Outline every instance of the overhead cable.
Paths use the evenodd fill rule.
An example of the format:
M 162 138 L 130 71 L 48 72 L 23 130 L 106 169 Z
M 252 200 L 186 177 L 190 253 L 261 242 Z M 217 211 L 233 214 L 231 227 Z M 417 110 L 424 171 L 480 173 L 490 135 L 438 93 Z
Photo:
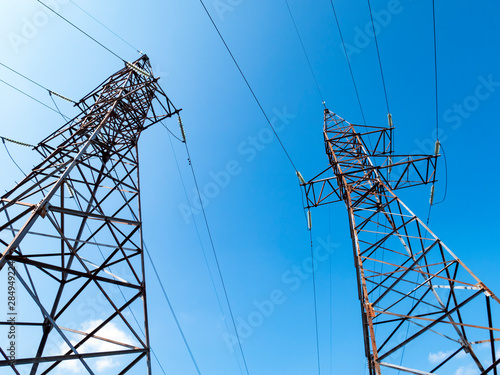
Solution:
M 374 37 L 378 59 L 379 66 L 380 70 L 386 104 L 388 114 L 390 115 L 389 103 L 388 98 L 385 81 L 383 70 L 380 53 L 378 44 L 377 35 L 375 28 L 374 22 L 371 5 L 370 0 L 368 0 L 368 6 L 370 14 L 371 21 Z M 392 125 L 392 118 L 393 117 L 389 116 L 389 124 Z
M 288 10 L 288 12 L 292 21 L 299 40 L 304 54 L 314 81 L 319 95 L 322 101 L 323 107 L 324 105 L 326 109 L 324 97 L 322 93 L 315 74 L 313 69 L 306 49 L 299 31 L 289 5 L 288 0 L 284 0 Z
M 355 92 L 360 110 L 363 121 L 363 124 L 366 125 L 366 121 L 363 109 L 361 103 L 359 94 L 355 80 L 349 57 L 346 46 L 344 40 L 340 25 L 335 8 L 333 1 L 334 0 L 330 0 L 331 5 L 336 23 L 339 33 L 348 65 Z
M 194 217 L 194 213 L 192 208 L 190 204 L 188 204 L 191 216 L 193 218 L 193 222 L 198 241 L 202 250 L 203 257 L 208 271 L 211 282 L 212 287 L 216 296 L 216 297 L 221 314 L 223 318 L 227 333 L 230 334 L 228 323 L 222 306 L 221 299 L 217 290 L 213 274 L 209 264 L 207 255 L 203 244 L 198 226 L 196 221 Z M 180 141 L 185 142 L 177 137 L 162 123 L 166 129 L 169 133 L 169 141 L 174 159 L 177 169 L 186 200 L 189 201 L 187 190 L 184 179 L 182 175 L 180 167 L 177 156 L 174 149 L 172 140 L 170 134 Z M 238 359 L 237 352 L 233 351 L 235 355 L 240 372 L 241 373 L 243 372 L 240 363 Z
M 435 95 L 435 108 L 436 130 L 436 135 L 438 141 L 439 139 L 439 127 L 438 94 L 438 76 L 437 53 L 437 48 L 436 25 L 435 6 L 435 2 L 436 1 L 432 0 L 432 4 L 433 26 L 433 31 L 434 61 Z
M 317 305 L 316 287 L 315 272 L 314 258 L 313 243 L 312 230 L 313 229 L 309 228 L 310 241 L 311 257 L 312 276 L 313 286 L 313 299 L 314 305 L 315 325 L 316 347 L 317 358 L 317 362 L 318 374 L 320 375 L 321 373 L 320 359 L 319 338 L 318 316 Z
M 130 304 L 127 308 L 128 309 L 142 334 L 145 338 L 145 333 L 138 321 L 138 320 Z M 150 344 L 150 348 L 152 353 L 160 368 L 164 375 L 167 375 L 152 346 Z M 121 285 L 117 285 L 118 289 L 124 301 L 127 302 L 127 299 L 124 294 Z M 106 257 L 105 257 L 100 245 L 97 243 L 96 245 L 103 260 L 106 261 Z M 120 278 L 113 273 L 112 268 L 109 264 L 107 268 L 109 270 L 109 274 L 116 279 Z M 83 208 L 80 203 L 78 199 L 74 199 L 76 203 L 80 209 L 80 211 L 84 212 Z M 88 222 L 85 222 L 85 225 L 90 234 L 92 234 L 92 231 Z M 69 184 L 67 184 L 68 189 L 72 197 L 74 197 L 73 190 Z M 124 197 L 124 193 L 120 190 L 122 197 Z M 117 177 L 117 173 L 115 170 L 115 174 Z M 82 258 L 84 261 L 86 260 Z
M 188 342 L 175 312 L 168 296 L 165 289 L 162 281 L 157 270 L 149 251 L 145 243 L 144 244 L 144 248 L 151 264 L 156 277 L 162 291 L 164 297 L 171 312 L 177 327 L 180 333 L 184 343 L 187 349 L 194 366 L 195 366 L 198 375 L 201 375 L 201 373 L 198 365 L 191 348 Z
M 93 37 L 77 26 L 59 13 L 51 8 L 40 0 L 36 0 L 38 2 L 50 11 L 79 31 L 93 41 L 112 54 L 119 59 L 124 62 L 127 62 L 117 54 Z
M 297 169 L 284 145 L 271 122 L 263 108 L 260 102 L 247 79 L 230 49 L 209 12 L 204 3 L 203 0 L 200 0 L 200 2 L 220 38 L 238 70 L 245 82 L 253 97 L 260 109 L 271 129 L 276 137 L 294 170 L 297 171 Z
M 54 112 L 59 113 L 59 111 L 42 102 L 39 100 L 28 94 L 24 91 L 12 85 L 1 79 L 0 78 L 0 82 L 1 82 L 15 90 L 21 93 L 26 96 L 35 101 Z
M 243 362 L 247 375 L 249 375 L 249 371 L 244 352 L 242 347 L 241 340 L 240 336 L 237 329 L 234 316 L 230 302 L 225 282 L 223 276 L 211 231 L 205 209 L 203 204 L 201 204 L 201 208 L 205 224 L 209 238 L 212 250 L 219 275 L 223 289 L 225 298 L 227 303 L 232 323 L 238 343 Z M 201 195 L 196 175 L 189 151 L 188 143 L 184 142 L 189 163 L 198 197 L 198 198 L 202 203 Z
M 74 0 L 69 0 L 72 4 L 83 12 L 110 32 L 122 41 L 140 54 L 144 54 L 138 49 L 131 44 L 126 40 L 119 35 L 99 20 L 89 12 L 84 9 L 73 1 Z
M 2 137 L 1 138 L 2 142 L 6 151 L 8 155 L 11 160 L 15 165 L 21 172 L 26 178 L 27 175 L 24 171 L 15 160 L 10 153 L 5 141 L 6 141 L 6 138 Z
M 432 0 L 432 10 L 433 32 L 434 61 L 434 70 L 435 92 L 435 113 L 436 131 L 435 154 L 437 158 L 441 145 L 439 139 L 439 122 L 438 87 L 438 76 L 437 53 L 437 48 L 436 25 L 435 2 L 436 1 Z M 435 182 L 432 183 L 429 202 L 430 206 L 434 205 L 435 186 Z M 431 208 L 429 210 L 427 221 L 428 222 L 430 218 Z M 446 198 L 446 192 L 445 195 Z

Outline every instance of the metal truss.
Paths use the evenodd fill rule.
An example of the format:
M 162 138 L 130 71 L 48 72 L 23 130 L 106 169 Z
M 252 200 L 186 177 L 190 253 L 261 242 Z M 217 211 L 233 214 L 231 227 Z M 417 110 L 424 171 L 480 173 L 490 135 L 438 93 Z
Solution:
M 148 127 L 179 112 L 158 85 L 158 78 L 154 78 L 147 55 L 142 57 L 113 75 L 78 103 L 81 113 L 34 147 L 45 158 L 19 184 L 0 198 L 0 270 L 3 280 L 7 269 L 14 269 L 20 303 L 16 325 L 20 344 L 15 361 L 7 355 L 9 343 L 1 339 L 0 373 L 46 374 L 56 370 L 95 374 L 106 369 L 116 374 L 123 374 L 132 369 L 145 373 L 151 373 L 142 234 L 139 173 L 138 142 L 141 132 Z M 9 326 L 9 320 L 0 321 L 2 327 Z
M 365 350 L 371 375 L 387 374 L 403 372 L 415 374 L 454 374 L 461 368 L 479 374 L 496 374 L 500 361 L 495 345 L 500 328 L 494 325 L 493 318 L 498 317 L 500 301 L 465 265 L 393 192 L 400 189 L 423 184 L 434 183 L 437 155 L 430 156 L 422 155 L 402 156 L 392 155 L 392 129 L 353 125 L 326 109 L 324 119 L 324 139 L 330 166 L 308 182 L 302 181 L 307 197 L 307 208 L 344 200 L 348 212 L 361 308 Z M 373 147 L 368 145 L 368 136 L 376 141 Z

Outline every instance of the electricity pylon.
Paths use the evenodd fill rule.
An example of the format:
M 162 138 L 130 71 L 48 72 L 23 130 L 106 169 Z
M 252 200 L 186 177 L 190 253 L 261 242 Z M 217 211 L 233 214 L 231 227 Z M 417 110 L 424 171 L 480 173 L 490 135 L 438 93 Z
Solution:
M 361 309 L 364 343 L 370 375 L 377 375 L 404 372 L 414 374 L 453 374 L 457 373 L 496 374 L 500 360 L 495 347 L 499 330 L 492 319 L 498 315 L 499 300 L 465 265 L 393 192 L 398 189 L 435 182 L 435 170 L 439 147 L 437 142 L 435 155 L 395 156 L 392 150 L 392 128 L 353 125 L 326 109 L 324 115 L 324 140 L 329 162 L 328 168 L 307 182 L 298 174 L 307 196 L 307 208 L 340 201 L 344 202 L 348 212 Z M 371 147 L 368 136 L 375 143 Z
M 141 373 L 151 373 L 140 197 L 138 143 L 141 132 L 150 126 L 179 112 L 164 93 L 153 74 L 147 55 L 130 63 L 77 103 L 81 113 L 34 147 L 45 158 L 15 187 L 0 199 L 0 269 L 3 279 L 9 271 L 10 291 L 14 285 L 17 306 L 11 310 L 17 331 L 14 343 L 7 339 L 7 331 L 0 339 L 0 372 L 44 374 L 57 370 L 93 374 L 102 372 L 122 374 L 132 369 Z M 3 327 L 12 325 L 7 320 L 0 323 Z

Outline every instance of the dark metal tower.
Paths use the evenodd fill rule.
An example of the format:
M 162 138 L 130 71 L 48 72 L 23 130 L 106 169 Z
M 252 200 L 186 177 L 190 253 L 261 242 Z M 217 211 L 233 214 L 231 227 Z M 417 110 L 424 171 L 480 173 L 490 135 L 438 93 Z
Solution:
M 395 194 L 395 190 L 422 184 L 434 183 L 437 154 L 432 156 L 421 155 L 403 156 L 393 155 L 391 143 L 393 128 L 354 126 L 326 109 L 324 119 L 324 139 L 330 166 L 309 182 L 301 181 L 307 196 L 307 208 L 340 201 L 344 201 L 348 212 L 361 307 L 365 350 L 371 375 L 405 373 L 420 374 L 446 374 L 465 373 L 463 369 L 478 374 L 496 374 L 500 361 L 495 345 L 500 330 L 493 320 L 499 317 L 499 300 Z M 368 137 L 375 141 L 374 147 L 368 144 Z M 462 368 L 463 372 L 454 372 Z
M 158 78 L 154 78 L 147 55 L 130 63 L 77 103 L 82 113 L 34 147 L 45 158 L 13 189 L 0 199 L 0 269 L 2 279 L 9 277 L 15 290 L 17 305 L 0 327 L 10 327 L 15 319 L 16 339 L 13 357 L 11 341 L 7 341 L 7 331 L 0 340 L 0 373 L 45 374 L 57 369 L 93 374 L 105 371 L 120 375 L 132 369 L 150 374 L 150 360 L 140 199 L 138 144 L 139 136 L 144 129 L 179 112 L 158 85 Z

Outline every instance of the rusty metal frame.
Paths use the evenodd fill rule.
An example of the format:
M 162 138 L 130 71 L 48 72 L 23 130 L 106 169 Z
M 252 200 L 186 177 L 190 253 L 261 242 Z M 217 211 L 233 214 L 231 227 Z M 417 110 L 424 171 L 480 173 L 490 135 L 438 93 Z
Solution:
M 494 317 L 498 318 L 500 301 L 396 195 L 394 190 L 435 182 L 437 155 L 396 156 L 392 154 L 392 129 L 380 130 L 373 149 L 368 146 L 366 136 L 375 134 L 363 126 L 353 125 L 329 110 L 324 111 L 324 140 L 330 167 L 302 185 L 305 191 L 307 208 L 344 200 L 348 212 L 361 311 L 365 349 L 370 375 L 376 375 L 400 372 L 416 374 L 435 374 L 437 370 L 452 371 L 464 355 L 469 358 L 481 375 L 496 374 L 500 360 L 496 355 L 495 342 L 500 340 L 497 336 L 500 331 L 494 324 Z M 448 354 L 432 366 L 426 358 L 430 347 Z M 489 346 L 489 361 L 478 354 L 478 345 Z M 481 303 L 480 295 L 485 295 L 486 304 Z
M 147 56 L 143 56 L 132 64 L 128 64 L 76 104 L 82 112 L 34 147 L 45 158 L 16 187 L 0 198 L 0 273 L 6 270 L 5 264 L 17 263 L 16 276 L 38 312 L 31 313 L 29 320 L 16 322 L 18 326 L 30 330 L 30 341 L 35 344 L 30 356 L 11 361 L 4 354 L 0 366 L 18 373 L 18 369 L 28 370 L 31 375 L 49 373 L 64 362 L 78 360 L 84 373 L 94 374 L 97 360 L 102 357 L 110 358 L 117 366 L 117 373 L 123 374 L 132 369 L 150 374 L 151 370 L 140 198 L 139 163 L 137 144 L 142 131 L 152 125 L 179 112 L 160 87 L 153 73 Z M 105 302 L 94 325 L 86 330 L 81 327 L 88 323 L 85 316 L 78 316 L 74 309 L 92 294 Z M 140 311 L 144 325 L 137 327 L 125 310 L 133 306 Z M 53 347 L 49 349 L 49 341 L 61 343 L 67 347 L 55 356 Z M 109 337 L 110 328 L 119 330 L 126 340 Z M 111 286 L 122 288 L 119 295 L 114 295 L 110 290 Z M 103 350 L 96 350 L 95 342 L 104 342 Z M 111 267 L 121 268 L 115 275 Z M 64 326 L 67 321 L 73 322 L 71 327 Z M 8 325 L 8 321 L 1 321 L 0 325 Z

